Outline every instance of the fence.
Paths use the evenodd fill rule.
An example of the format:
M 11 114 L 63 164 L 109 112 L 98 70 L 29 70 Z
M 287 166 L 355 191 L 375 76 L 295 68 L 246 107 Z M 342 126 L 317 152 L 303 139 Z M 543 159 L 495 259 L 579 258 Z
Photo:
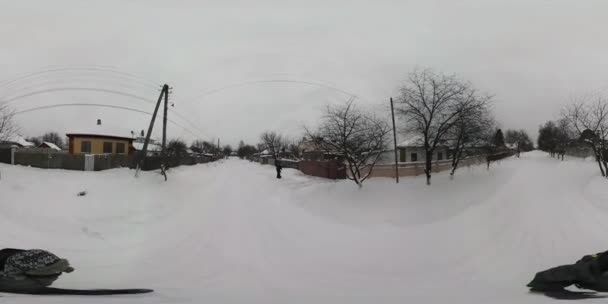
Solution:
M 219 157 L 210 157 L 202 155 L 196 155 L 192 156 L 188 155 L 184 155 L 179 157 L 175 156 L 168 157 L 167 162 L 169 168 L 185 165 L 193 165 L 202 163 L 206 163 L 215 161 L 219 159 Z M 163 157 L 159 156 L 149 156 L 144 159 L 141 170 L 145 171 L 156 170 L 160 169 L 160 168 L 163 163 Z M 134 155 L 130 160 L 129 165 L 130 168 L 135 168 L 137 165 L 137 156 Z
M 0 163 L 5 163 L 10 164 L 12 163 L 11 148 L 0 148 Z
M 85 170 L 85 154 L 70 154 L 64 151 L 58 151 L 51 149 L 25 148 L 23 149 L 16 149 L 14 153 L 14 164 L 39 168 L 50 169 Z M 137 163 L 137 159 L 135 154 L 128 155 L 116 154 L 101 154 L 97 155 L 93 155 L 93 162 L 92 169 L 98 171 L 123 167 L 135 168 Z M 217 160 L 217 158 L 213 158 L 202 156 L 191 156 L 188 155 L 180 157 L 169 157 L 168 161 L 169 167 L 174 167 L 184 165 L 192 165 L 200 163 L 205 163 Z M 143 164 L 142 170 L 154 170 L 159 169 L 163 161 L 162 157 L 146 157 Z M 0 162 L 12 164 L 11 149 L 0 149 Z
M 14 153 L 14 164 L 34 167 L 38 168 L 53 169 L 84 170 L 84 155 L 74 155 L 64 152 L 47 149 L 17 149 Z
M 425 162 L 416 162 L 412 163 L 406 163 L 398 164 L 399 170 L 399 176 L 416 176 L 424 174 L 425 166 L 426 166 Z M 391 165 L 375 165 L 372 171 L 371 177 L 395 177 L 395 164 Z M 435 173 L 452 169 L 452 160 L 443 160 L 441 161 L 433 161 L 431 171 Z M 479 156 L 462 159 L 459 163 L 458 167 L 486 163 L 486 156 Z
M 346 169 L 344 165 L 336 160 L 320 161 L 304 160 L 299 162 L 299 170 L 308 175 L 327 178 L 332 179 L 346 179 Z

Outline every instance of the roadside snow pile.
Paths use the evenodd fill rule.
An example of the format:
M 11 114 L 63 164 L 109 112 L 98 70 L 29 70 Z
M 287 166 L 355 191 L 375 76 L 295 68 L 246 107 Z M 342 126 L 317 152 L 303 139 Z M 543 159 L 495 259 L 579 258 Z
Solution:
M 44 248 L 70 259 L 77 271 L 58 280 L 58 287 L 144 287 L 156 289 L 154 294 L 128 298 L 138 303 L 371 303 L 539 303 L 551 300 L 528 294 L 525 285 L 538 270 L 573 261 L 584 254 L 608 249 L 608 181 L 600 177 L 596 164 L 573 158 L 561 162 L 540 152 L 532 152 L 497 163 L 488 171 L 482 166 L 461 169 L 452 182 L 446 174 L 434 175 L 432 187 L 427 187 L 423 178 L 405 178 L 396 186 L 392 179 L 373 178 L 360 190 L 350 181 L 333 181 L 306 176 L 293 169 L 284 169 L 282 181 L 275 179 L 274 167 L 236 160 L 172 169 L 167 183 L 157 173 L 145 172 L 136 180 L 132 171 L 121 169 L 98 172 L 79 172 L 0 165 L 3 177 L 0 183 L 0 238 L 3 247 Z M 81 303 L 83 298 L 10 296 L 12 303 Z M 98 302 L 112 302 L 117 298 L 100 298 Z M 87 196 L 74 195 L 85 189 Z

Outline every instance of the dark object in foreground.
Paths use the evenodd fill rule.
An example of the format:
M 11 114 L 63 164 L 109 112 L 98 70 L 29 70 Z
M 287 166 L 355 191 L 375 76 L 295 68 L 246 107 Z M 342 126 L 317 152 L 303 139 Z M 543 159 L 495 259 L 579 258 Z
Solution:
M 559 266 L 543 271 L 537 273 L 534 278 L 527 286 L 531 288 L 531 291 L 540 292 L 561 294 L 562 295 L 569 292 L 565 288 L 569 286 L 574 285 L 582 289 L 601 291 L 608 291 L 608 251 L 593 255 L 586 255 L 574 264 L 565 265 Z
M 47 251 L 36 249 L 28 250 L 7 248 L 0 250 L 0 292 L 39 295 L 103 295 L 148 293 L 154 291 L 149 289 L 94 289 L 84 290 L 55 288 L 49 287 L 63 273 L 69 273 L 75 270 L 66 259 L 62 259 Z
M 0 292 L 4 292 L 20 294 L 41 295 L 84 295 L 89 296 L 112 295 L 141 294 L 146 293 L 150 293 L 154 291 L 150 289 L 68 289 L 48 287 L 42 287 L 42 288 L 22 290 L 14 290 L 8 291 L 0 290 Z
M 277 174 L 276 178 L 279 179 L 283 178 L 282 177 L 281 174 L 282 166 L 280 164 L 276 164 L 276 170 Z
M 538 293 L 554 299 L 563 300 L 574 300 L 587 299 L 600 298 L 604 298 L 608 297 L 608 295 L 597 294 L 596 292 L 574 291 L 570 291 L 564 289 L 560 291 L 539 291 L 532 289 L 529 291 L 532 293 Z

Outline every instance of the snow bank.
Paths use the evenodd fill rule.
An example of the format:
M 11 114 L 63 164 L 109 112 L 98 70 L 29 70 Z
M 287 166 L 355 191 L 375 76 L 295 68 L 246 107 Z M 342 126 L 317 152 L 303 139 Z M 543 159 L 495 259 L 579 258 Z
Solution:
M 550 300 L 528 294 L 525 285 L 536 271 L 562 263 L 569 263 L 586 253 L 607 250 L 608 188 L 593 163 L 572 159 L 561 162 L 538 151 L 501 161 L 488 171 L 482 166 L 460 169 L 452 182 L 446 174 L 434 175 L 432 187 L 426 187 L 424 178 L 403 178 L 398 186 L 388 178 L 371 179 L 360 191 L 351 181 L 333 181 L 306 176 L 294 169 L 284 169 L 282 181 L 275 179 L 274 167 L 233 159 L 215 163 L 172 169 L 167 183 L 156 173 L 145 172 L 136 180 L 131 170 L 121 169 L 98 172 L 44 170 L 0 164 L 0 224 L 2 245 L 6 247 L 46 248 L 70 259 L 77 269 L 57 282 L 60 287 L 145 287 L 157 289 L 155 294 L 127 297 L 138 303 L 538 303 Z M 83 298 L 46 298 L 11 295 L 13 303 L 81 303 Z M 96 302 L 122 302 L 124 298 L 96 298 Z M 77 196 L 78 192 L 87 190 L 87 196 Z

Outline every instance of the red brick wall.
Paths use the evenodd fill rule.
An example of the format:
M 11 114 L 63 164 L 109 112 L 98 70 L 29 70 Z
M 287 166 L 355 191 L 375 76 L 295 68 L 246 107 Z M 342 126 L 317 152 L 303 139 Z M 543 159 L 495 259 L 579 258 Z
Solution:
M 337 161 L 333 160 L 325 161 L 315 161 L 305 160 L 299 162 L 299 170 L 308 175 L 327 178 L 332 179 L 346 179 L 346 170 L 344 166 Z

